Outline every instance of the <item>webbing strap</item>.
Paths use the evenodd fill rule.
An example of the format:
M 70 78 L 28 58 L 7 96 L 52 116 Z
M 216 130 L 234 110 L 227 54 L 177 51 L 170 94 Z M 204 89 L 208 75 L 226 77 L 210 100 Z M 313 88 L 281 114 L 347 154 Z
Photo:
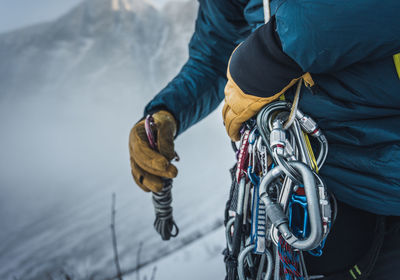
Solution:
M 393 56 L 394 62 L 397 72 L 399 78 L 400 80 L 400 53 L 396 54 Z
M 309 138 L 307 134 L 303 132 L 303 133 L 305 140 L 309 156 L 310 156 L 311 162 L 314 171 L 315 169 L 316 173 L 319 173 L 319 171 L 316 159 L 310 142 Z
M 362 274 L 358 266 L 356 264 L 354 267 L 349 270 L 349 272 L 353 279 L 357 280 Z M 354 272 L 353 270 L 354 268 Z
M 299 100 L 303 78 L 300 78 L 298 82 L 292 106 L 289 117 L 287 121 L 284 125 L 284 129 L 288 129 L 292 124 L 295 118 Z
M 269 20 L 271 16 L 270 11 L 270 9 L 269 0 L 263 0 L 263 4 L 264 16 L 264 21 L 266 24 Z

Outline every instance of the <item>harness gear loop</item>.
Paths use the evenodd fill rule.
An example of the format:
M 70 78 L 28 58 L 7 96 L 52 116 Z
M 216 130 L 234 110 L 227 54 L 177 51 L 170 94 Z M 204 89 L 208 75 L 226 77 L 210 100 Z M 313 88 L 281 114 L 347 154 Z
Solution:
M 303 80 L 299 80 L 293 104 L 284 101 L 276 101 L 265 106 L 258 114 L 256 119 L 251 119 L 243 126 L 239 150 L 234 146 L 238 161 L 232 187 L 237 198 L 230 200 L 226 226 L 228 279 L 243 280 L 250 279 L 281 280 L 281 272 L 285 274 L 285 280 L 298 280 L 315 279 L 308 275 L 302 252 L 307 251 L 314 255 L 320 255 L 336 215 L 336 207 L 318 173 L 325 161 L 328 149 L 326 138 L 313 119 L 302 113 L 298 108 L 299 96 Z M 315 147 L 311 145 L 309 135 L 317 139 L 320 144 Z M 314 150 L 317 146 L 319 150 L 315 154 Z

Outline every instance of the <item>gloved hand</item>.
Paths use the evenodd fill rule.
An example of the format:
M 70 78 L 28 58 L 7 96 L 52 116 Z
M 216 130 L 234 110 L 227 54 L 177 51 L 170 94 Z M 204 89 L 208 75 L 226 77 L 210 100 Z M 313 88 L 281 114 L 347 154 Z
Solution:
M 155 123 L 155 131 L 152 132 L 156 135 L 157 146 L 157 150 L 153 150 L 150 146 L 147 137 L 145 129 L 145 120 L 138 122 L 131 130 L 129 138 L 129 145 L 131 168 L 133 177 L 138 186 L 147 192 L 157 192 L 161 191 L 164 184 L 162 178 L 173 178 L 177 176 L 178 170 L 170 161 L 175 157 L 174 143 L 173 141 L 176 133 L 177 125 L 173 115 L 167 111 L 162 110 L 153 114 L 153 118 Z
M 307 84 L 307 82 L 313 83 L 310 74 L 308 73 L 299 78 L 294 79 L 280 92 L 268 97 L 262 97 L 246 94 L 237 86 L 230 75 L 228 69 L 228 81 L 225 88 L 225 102 L 222 113 L 225 127 L 230 138 L 234 141 L 240 141 L 240 129 L 242 124 L 254 116 L 266 105 L 273 101 L 277 100 L 287 89 L 291 87 L 301 79 Z
M 223 117 L 225 126 L 228 134 L 233 141 L 237 141 L 241 138 L 239 132 L 242 124 L 255 115 L 267 104 L 277 99 L 299 81 L 303 81 L 307 87 L 311 87 L 315 84 L 309 73 L 305 73 L 297 63 L 283 51 L 279 36 L 276 32 L 275 23 L 275 19 L 273 16 L 268 23 L 254 31 L 249 37 L 234 50 L 229 62 L 227 74 L 228 81 L 225 90 L 225 104 L 223 110 Z

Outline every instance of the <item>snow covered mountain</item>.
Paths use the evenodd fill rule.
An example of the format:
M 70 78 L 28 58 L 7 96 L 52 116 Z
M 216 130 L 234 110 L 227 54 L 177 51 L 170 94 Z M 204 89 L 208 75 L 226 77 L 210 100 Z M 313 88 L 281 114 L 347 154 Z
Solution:
M 138 90 L 156 90 L 169 78 L 171 72 L 175 72 L 187 54 L 185 43 L 193 30 L 193 20 L 195 13 L 195 6 L 194 2 L 169 4 L 162 13 L 142 0 L 129 0 L 129 11 L 122 6 L 117 10 L 112 9 L 113 0 L 87 0 L 57 21 L 36 26 L 0 36 L 0 56 L 2 60 L 0 67 L 0 96 L 34 92 L 46 92 L 51 93 L 78 90 L 93 90 L 94 85 L 98 91 L 97 95 L 106 94 L 111 91 L 127 91 L 126 84 L 130 92 Z M 149 83 L 148 77 L 154 78 Z
M 0 279 L 65 279 L 65 273 L 76 279 L 109 279 L 115 274 L 109 224 L 111 193 L 117 193 L 117 233 L 122 270 L 133 271 L 137 264 L 138 244 L 144 243 L 140 263 L 149 263 L 184 246 L 219 226 L 230 182 L 228 170 L 233 160 L 228 139 L 225 135 L 219 110 L 177 139 L 176 148 L 182 159 L 178 166 L 180 174 L 174 182 L 174 214 L 181 231 L 179 238 L 167 243 L 162 242 L 152 228 L 153 212 L 150 196 L 139 190 L 134 184 L 130 174 L 127 141 L 129 130 L 142 115 L 143 107 L 179 70 L 187 57 L 187 44 L 193 31 L 197 4 L 193 1 L 167 4 L 161 11 L 142 0 L 85 0 L 78 6 L 54 22 L 45 23 L 0 35 L 0 224 Z M 177 265 L 168 277 L 157 276 L 157 280 L 170 279 L 175 269 L 181 271 L 185 264 L 173 262 Z M 210 250 L 207 244 L 200 244 L 196 248 L 204 247 L 207 256 Z M 198 262 L 197 267 L 204 270 L 207 263 Z M 185 278 L 195 279 L 192 271 Z M 217 255 L 219 249 L 210 251 Z

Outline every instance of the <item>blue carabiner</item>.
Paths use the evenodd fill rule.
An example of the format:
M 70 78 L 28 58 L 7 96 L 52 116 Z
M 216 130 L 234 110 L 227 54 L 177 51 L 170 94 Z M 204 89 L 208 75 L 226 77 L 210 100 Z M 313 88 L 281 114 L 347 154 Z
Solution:
M 289 221 L 289 225 L 296 237 L 301 238 L 307 238 L 309 234 L 308 209 L 308 205 L 307 201 L 306 196 L 302 194 L 294 193 L 292 196 L 288 206 Z M 322 255 L 324 247 L 326 242 L 326 237 L 317 248 L 307 251 L 312 255 L 318 257 Z M 298 188 L 304 188 L 301 184 Z M 302 190 L 298 193 L 304 193 Z M 328 228 L 332 225 L 329 223 Z
M 306 238 L 309 233 L 308 227 L 309 229 L 308 220 L 308 206 L 307 201 L 305 196 L 301 195 L 293 194 L 289 203 L 289 225 L 292 229 L 294 234 L 299 238 Z

